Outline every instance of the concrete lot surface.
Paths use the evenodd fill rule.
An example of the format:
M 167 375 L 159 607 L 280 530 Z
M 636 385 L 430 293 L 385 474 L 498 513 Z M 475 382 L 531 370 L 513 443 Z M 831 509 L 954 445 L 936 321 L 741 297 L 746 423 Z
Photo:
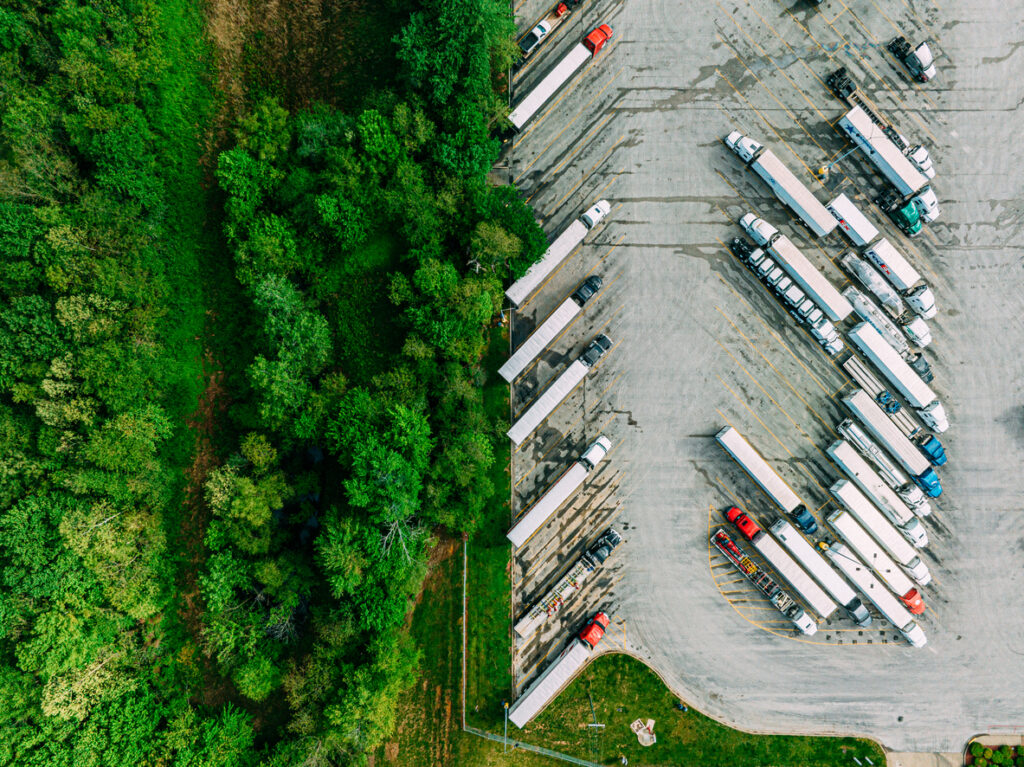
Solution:
M 607 608 L 615 620 L 603 649 L 632 651 L 658 671 L 680 695 L 711 715 L 746 730 L 867 735 L 898 751 L 957 751 L 972 733 L 1024 725 L 1020 670 L 1024 661 L 1024 479 L 1024 289 L 1021 120 L 1024 16 L 1015 4 L 958 0 L 827 0 L 821 7 L 795 0 L 741 0 L 684 3 L 665 0 L 585 3 L 516 77 L 519 95 L 594 25 L 611 23 L 613 42 L 518 135 L 510 152 L 510 173 L 552 236 L 601 196 L 611 200 L 613 213 L 515 317 L 517 343 L 590 272 L 602 274 L 606 288 L 512 389 L 518 412 L 600 331 L 617 343 L 581 386 L 513 457 L 514 505 L 519 512 L 601 432 L 616 445 L 578 498 L 514 556 L 516 618 L 610 522 L 627 539 L 573 602 L 516 653 L 516 679 L 525 684 L 590 613 Z M 926 353 L 953 427 L 942 437 L 951 459 L 939 472 L 945 491 L 925 525 L 932 543 L 922 554 L 936 579 L 923 590 L 928 646 L 914 651 L 880 617 L 865 631 L 835 614 L 812 638 L 801 637 L 719 557 L 710 556 L 708 537 L 727 506 L 738 502 L 762 522 L 774 513 L 767 500 L 712 440 L 719 428 L 732 423 L 763 453 L 821 520 L 832 506 L 826 488 L 841 476 L 824 453 L 845 413 L 838 398 L 852 389 L 847 376 L 723 246 L 742 232 L 734 221 L 751 209 L 788 233 L 838 286 L 849 282 L 835 263 L 845 248 L 838 232 L 816 242 L 720 141 L 734 127 L 770 146 L 823 202 L 844 190 L 911 260 L 935 290 L 940 314 L 930 323 L 935 340 Z M 884 185 L 858 153 L 839 161 L 823 189 L 810 173 L 850 148 L 830 125 L 846 110 L 821 81 L 843 65 L 883 114 L 933 152 L 942 217 L 911 242 L 869 201 Z M 884 46 L 897 33 L 934 42 L 940 77 L 926 86 L 912 84 Z M 547 9 L 547 0 L 529 0 L 516 9 L 523 31 Z

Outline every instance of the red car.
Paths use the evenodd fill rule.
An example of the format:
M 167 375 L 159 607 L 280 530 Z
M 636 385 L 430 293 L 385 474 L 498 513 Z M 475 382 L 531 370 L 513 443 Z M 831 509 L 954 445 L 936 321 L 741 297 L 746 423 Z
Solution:
M 726 516 L 729 521 L 735 524 L 748 540 L 753 540 L 756 534 L 762 532 L 760 527 L 738 508 L 734 506 L 729 508 L 726 512 Z

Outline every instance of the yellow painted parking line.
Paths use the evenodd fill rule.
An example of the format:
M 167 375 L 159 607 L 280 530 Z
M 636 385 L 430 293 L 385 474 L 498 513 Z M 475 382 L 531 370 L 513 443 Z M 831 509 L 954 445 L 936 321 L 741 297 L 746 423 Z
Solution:
M 751 315 L 757 318 L 768 332 L 787 350 L 824 393 L 828 393 L 828 389 L 807 366 L 777 332 L 771 328 L 749 302 L 740 294 L 720 274 L 717 275 L 722 283 L 741 301 L 750 309 Z M 820 346 L 815 344 L 816 349 L 838 370 L 842 371 Z M 726 247 L 724 243 L 721 244 Z
M 519 308 L 525 307 L 534 297 L 540 294 L 547 285 L 560 271 L 581 249 L 583 242 L 572 250 L 541 284 L 535 289 Z M 594 267 L 596 269 L 625 238 L 624 234 L 598 262 Z M 593 269 L 585 275 L 588 276 L 593 272 Z
M 590 173 L 610 156 L 626 136 L 622 133 L 608 152 L 591 168 L 585 173 L 581 175 L 580 180 L 571 188 L 569 192 L 560 199 L 553 207 L 556 211 L 564 203 L 566 199 L 582 186 L 585 180 L 589 177 Z M 536 194 L 536 192 L 527 198 L 527 202 L 533 199 Z
M 729 17 L 740 31 L 761 53 L 764 57 L 768 59 L 780 74 L 787 79 L 793 87 L 819 115 L 824 120 L 828 120 L 821 111 L 810 99 L 802 89 L 798 86 L 761 45 L 757 43 L 735 17 L 724 8 L 718 0 L 714 0 L 722 12 Z
M 789 379 L 781 372 L 775 366 L 761 350 L 759 346 L 752 341 L 720 308 L 716 306 L 719 312 L 730 324 L 733 328 L 785 383 L 788 387 L 797 397 L 833 435 L 837 435 L 831 424 L 822 417 L 807 401 L 799 392 Z
M 795 50 L 789 43 L 757 10 L 749 1 L 747 3 L 748 7 L 761 21 L 766 27 L 772 31 L 775 35 L 797 58 L 804 66 L 807 70 L 822 86 L 827 91 L 827 87 L 820 77 L 807 63 L 804 57 L 797 54 Z
M 753 213 L 759 217 L 760 215 L 756 208 L 739 190 L 726 176 L 717 169 L 715 169 L 716 174 L 728 185 Z M 730 222 L 736 223 L 733 219 L 729 218 Z
M 581 107 L 576 114 L 539 152 L 514 181 L 517 184 L 544 154 L 568 129 L 585 111 L 614 81 L 624 69 L 623 66 L 612 76 L 610 80 Z M 566 163 L 577 152 L 588 145 L 588 139 L 576 141 L 576 149 L 562 164 Z M 592 133 L 600 128 L 616 115 L 612 114 L 605 119 Z M 557 166 L 552 172 L 557 173 L 561 166 Z

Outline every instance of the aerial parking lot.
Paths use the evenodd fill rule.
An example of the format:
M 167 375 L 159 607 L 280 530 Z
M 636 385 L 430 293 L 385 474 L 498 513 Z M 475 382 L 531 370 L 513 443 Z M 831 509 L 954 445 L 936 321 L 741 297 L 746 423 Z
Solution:
M 513 385 L 513 421 L 603 332 L 613 345 L 534 433 L 513 449 L 513 514 L 521 514 L 602 434 L 612 446 L 578 491 L 513 557 L 513 615 L 519 619 L 611 525 L 625 539 L 536 633 L 516 644 L 514 676 L 521 691 L 595 611 L 607 612 L 611 624 L 595 652 L 626 651 L 646 661 L 683 698 L 728 724 L 755 731 L 866 735 L 897 751 L 957 751 L 974 733 L 1024 725 L 1018 669 L 1024 652 L 1024 516 L 1024 367 L 1022 185 L 1018 106 L 1024 96 L 1020 9 L 1009 4 L 937 0 L 748 0 L 686 4 L 654 0 L 608 3 L 597 0 L 580 5 L 541 42 L 515 76 L 513 103 L 598 24 L 610 24 L 615 34 L 509 143 L 508 172 L 553 238 L 601 198 L 611 211 L 512 316 L 513 345 L 518 345 L 590 275 L 601 276 L 602 287 Z M 846 348 L 831 356 L 728 246 L 745 232 L 737 221 L 750 212 L 779 228 L 837 289 L 865 288 L 839 264 L 852 245 L 839 230 L 816 238 L 723 141 L 734 130 L 772 150 L 823 204 L 844 192 L 907 259 L 933 291 L 938 314 L 927 321 L 933 340 L 923 352 L 951 426 L 940 436 L 950 460 L 936 469 L 944 490 L 921 523 L 929 543 L 916 551 L 932 576 L 920 589 L 927 609 L 915 618 L 928 643 L 917 649 L 871 603 L 872 623 L 861 627 L 839 610 L 802 634 L 708 542 L 720 526 L 761 566 L 766 562 L 722 512 L 737 505 L 765 528 L 781 512 L 715 440 L 727 425 L 740 431 L 799 498 L 819 526 L 807 540 L 838 539 L 826 518 L 841 505 L 829 489 L 846 476 L 827 451 L 851 413 L 842 401 L 862 386 L 843 363 L 857 347 L 848 334 L 861 319 L 855 314 L 834 323 Z M 860 94 L 906 138 L 931 150 L 940 215 L 912 239 L 873 202 L 888 184 L 836 124 L 850 108 L 826 86 L 827 77 L 844 66 Z M 938 72 L 933 82 L 917 83 L 885 45 L 897 35 L 931 43 Z M 528 0 L 515 10 L 523 34 L 550 9 L 547 0 Z M 917 418 L 904 401 L 906 424 Z

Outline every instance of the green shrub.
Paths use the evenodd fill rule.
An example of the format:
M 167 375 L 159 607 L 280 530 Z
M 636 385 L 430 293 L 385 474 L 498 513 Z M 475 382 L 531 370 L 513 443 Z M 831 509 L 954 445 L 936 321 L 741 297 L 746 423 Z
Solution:
M 972 756 L 976 758 L 982 756 L 984 748 L 980 743 L 976 742 L 972 742 L 969 747 L 969 751 Z
M 983 757 L 976 757 L 974 763 L 974 767 L 985 767 L 989 764 L 989 760 Z
M 986 760 L 990 760 L 993 755 L 993 750 L 986 747 L 983 752 L 983 756 Z

